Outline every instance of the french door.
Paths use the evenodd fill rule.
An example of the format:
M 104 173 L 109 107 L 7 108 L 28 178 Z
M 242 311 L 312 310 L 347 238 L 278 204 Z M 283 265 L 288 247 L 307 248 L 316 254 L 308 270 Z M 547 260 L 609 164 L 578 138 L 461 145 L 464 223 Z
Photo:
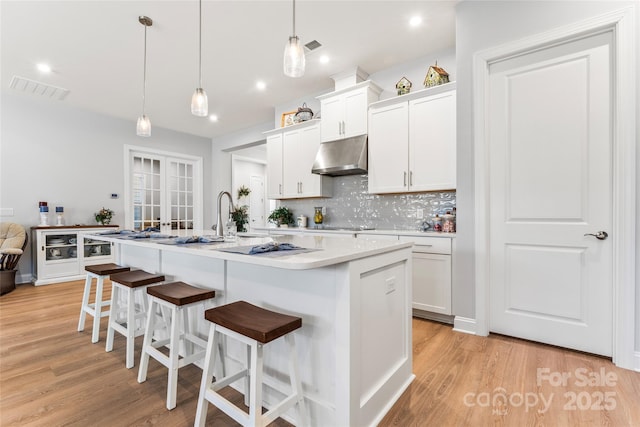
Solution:
M 183 156 L 178 154 L 155 151 L 146 151 L 129 148 L 126 175 L 126 189 L 125 200 L 126 206 L 125 221 L 127 228 L 140 231 L 151 228 L 159 230 L 163 233 L 170 233 L 176 230 L 185 230 L 202 229 L 202 158 Z

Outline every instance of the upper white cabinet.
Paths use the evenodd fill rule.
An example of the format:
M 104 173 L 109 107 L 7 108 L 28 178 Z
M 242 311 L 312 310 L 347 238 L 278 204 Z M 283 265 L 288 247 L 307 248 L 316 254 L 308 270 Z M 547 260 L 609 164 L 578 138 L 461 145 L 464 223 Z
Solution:
M 280 199 L 283 195 L 283 134 L 281 132 L 268 136 L 266 144 L 267 152 L 267 197 L 271 199 Z
M 367 134 L 367 109 L 370 103 L 377 101 L 382 90 L 371 81 L 365 81 L 344 89 L 317 97 L 321 102 L 321 142 L 336 140 L 359 135 Z
M 369 122 L 368 141 L 369 193 L 397 193 L 456 189 L 456 96 L 455 83 L 451 83 L 374 103 L 369 108 Z
M 320 144 L 320 126 L 318 120 L 311 120 L 296 125 L 267 132 L 267 163 L 268 197 L 274 199 L 308 198 L 313 197 L 330 197 L 332 192 L 331 178 L 327 176 L 316 175 L 311 173 L 312 166 Z

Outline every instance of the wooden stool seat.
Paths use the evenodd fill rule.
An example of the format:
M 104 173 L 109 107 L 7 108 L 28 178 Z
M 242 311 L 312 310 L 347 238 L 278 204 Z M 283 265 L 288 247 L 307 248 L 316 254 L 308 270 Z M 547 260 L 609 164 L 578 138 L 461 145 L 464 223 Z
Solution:
M 113 274 L 130 271 L 130 267 L 125 267 L 112 263 L 103 264 L 89 265 L 85 266 L 85 271 L 90 272 L 97 275 L 103 276 L 107 276 Z
M 211 309 L 205 311 L 205 319 L 211 322 L 194 426 L 205 427 L 208 407 L 208 402 L 213 404 L 243 426 L 266 426 L 281 416 L 284 412 L 297 405 L 298 413 L 297 425 L 307 425 L 307 418 L 303 393 L 299 372 L 293 331 L 302 326 L 302 318 L 278 313 L 255 306 L 245 301 L 239 301 Z M 262 413 L 263 395 L 263 345 L 283 336 L 289 349 L 289 373 L 292 392 L 281 390 L 285 397 L 266 412 Z M 238 372 L 214 380 L 213 371 L 215 364 L 215 349 L 221 333 L 240 342 L 247 346 L 247 366 Z M 249 414 L 221 395 L 219 390 L 241 379 L 244 379 L 245 405 L 249 406 Z
M 195 287 L 183 282 L 172 282 L 167 284 L 151 287 L 147 289 L 147 293 L 152 296 L 159 298 L 172 304 L 178 306 L 182 306 L 210 299 L 215 297 L 215 291 Z
M 287 315 L 267 310 L 256 306 L 244 301 L 238 301 L 226 305 L 210 309 L 205 312 L 205 319 L 264 344 L 274 340 L 299 328 L 303 325 L 301 318 Z
M 192 333 L 189 318 L 189 308 L 198 306 L 215 297 L 215 291 L 195 287 L 183 282 L 173 282 L 147 288 L 147 293 L 150 301 L 141 355 L 138 377 L 138 383 L 146 382 L 149 360 L 150 356 L 168 368 L 167 402 L 166 407 L 170 410 L 176 408 L 178 369 L 204 358 L 207 344 L 205 340 Z M 163 312 L 165 319 L 164 325 L 169 338 L 159 339 L 156 328 L 156 313 L 158 308 L 170 309 L 171 315 L 169 320 Z M 169 354 L 167 355 L 158 349 L 169 345 Z M 180 357 L 181 342 L 184 350 L 183 357 Z M 195 352 L 194 345 L 198 346 L 199 350 Z
M 134 365 L 134 353 L 135 337 L 144 334 L 144 322 L 146 318 L 148 302 L 147 296 L 142 292 L 149 286 L 165 281 L 165 275 L 151 273 L 141 270 L 134 270 L 110 275 L 112 284 L 111 307 L 105 349 L 108 353 L 113 350 L 114 335 L 116 331 L 126 337 L 126 367 L 130 370 Z M 142 298 L 139 305 L 134 302 L 136 294 Z M 126 297 L 121 302 L 121 293 Z M 135 323 L 140 319 L 139 326 Z
M 110 301 L 103 301 L 102 297 L 104 281 L 111 274 L 130 271 L 130 267 L 125 267 L 113 263 L 99 264 L 85 266 L 85 271 L 87 272 L 78 326 L 79 333 L 84 330 L 86 314 L 93 316 L 92 343 L 99 342 L 99 335 L 100 319 L 109 315 L 109 311 L 101 309 L 110 306 Z M 89 303 L 92 283 L 94 277 L 96 280 L 96 290 L 94 302 Z
M 135 288 L 165 281 L 165 276 L 160 274 L 155 274 L 140 270 L 134 270 L 126 272 L 113 274 L 109 275 L 112 282 L 116 282 L 130 288 Z

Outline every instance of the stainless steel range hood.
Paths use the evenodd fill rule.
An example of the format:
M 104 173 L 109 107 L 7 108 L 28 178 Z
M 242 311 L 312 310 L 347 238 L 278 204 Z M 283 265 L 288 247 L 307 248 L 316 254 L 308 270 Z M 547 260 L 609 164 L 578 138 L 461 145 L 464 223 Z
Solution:
M 321 143 L 312 168 L 312 173 L 321 175 L 338 176 L 360 174 L 367 174 L 367 135 L 361 135 L 340 140 Z

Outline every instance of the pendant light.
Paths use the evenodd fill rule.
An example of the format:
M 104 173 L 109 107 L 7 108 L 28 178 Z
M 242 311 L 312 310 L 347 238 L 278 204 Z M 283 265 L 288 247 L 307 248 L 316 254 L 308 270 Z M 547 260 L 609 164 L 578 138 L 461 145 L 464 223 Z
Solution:
M 305 57 L 304 48 L 300 39 L 296 34 L 295 29 L 295 0 L 293 0 L 293 34 L 289 38 L 285 47 L 284 58 L 284 75 L 291 77 L 301 77 L 304 75 L 305 67 Z
M 195 91 L 192 97 L 191 104 L 191 113 L 196 116 L 201 117 L 206 117 L 208 114 L 208 101 L 206 93 L 202 87 L 202 60 L 201 62 L 202 51 L 201 47 L 202 43 L 202 0 L 200 0 L 199 3 L 199 87 Z
M 148 117 L 145 113 L 145 106 L 146 84 L 146 59 L 147 37 L 147 27 L 152 26 L 153 22 L 152 19 L 146 16 L 139 16 L 138 20 L 144 27 L 144 55 L 143 78 L 142 112 L 142 115 L 138 117 L 137 124 L 137 136 L 147 137 L 151 136 L 151 123 Z

